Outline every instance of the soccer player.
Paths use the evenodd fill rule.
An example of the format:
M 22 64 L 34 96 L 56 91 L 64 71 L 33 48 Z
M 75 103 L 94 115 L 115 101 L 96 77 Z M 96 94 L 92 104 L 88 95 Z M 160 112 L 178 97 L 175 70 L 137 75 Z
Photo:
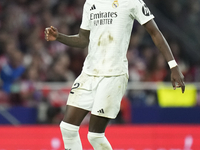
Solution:
M 181 87 L 183 94 L 185 89 L 184 78 L 174 58 L 169 46 L 153 19 L 154 17 L 146 5 L 142 0 L 86 0 L 84 5 L 82 21 L 78 35 L 66 35 L 59 33 L 57 29 L 52 26 L 45 29 L 45 37 L 47 41 L 58 41 L 69 46 L 84 48 L 88 45 L 88 54 L 84 62 L 82 73 L 80 75 L 75 81 L 72 88 L 67 102 L 65 115 L 60 125 L 62 135 L 65 147 L 66 150 L 82 150 L 82 147 L 78 131 L 82 121 L 88 112 L 91 111 L 91 116 L 89 124 L 88 140 L 95 150 L 112 150 L 111 146 L 104 134 L 107 125 L 110 119 L 116 117 L 120 108 L 120 103 L 126 88 L 128 80 L 128 64 L 126 56 L 134 20 L 136 19 L 145 28 L 152 38 L 153 41 L 157 47 L 161 52 L 168 63 L 171 70 L 171 81 L 174 88 Z

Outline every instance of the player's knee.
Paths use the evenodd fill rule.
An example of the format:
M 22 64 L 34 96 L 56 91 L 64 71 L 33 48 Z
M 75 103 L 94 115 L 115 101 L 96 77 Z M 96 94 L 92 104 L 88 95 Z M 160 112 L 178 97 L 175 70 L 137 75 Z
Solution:
M 89 132 L 88 132 L 87 136 L 88 140 L 92 145 L 93 141 L 95 141 L 98 137 L 93 134 L 95 133 Z M 96 132 L 96 134 L 97 134 L 97 133 Z
M 79 131 L 79 126 L 76 126 L 62 121 L 60 124 L 60 128 L 62 135 L 63 139 L 72 140 L 76 138 L 77 138 L 78 134 L 79 136 L 78 129 Z
M 93 147 L 95 150 L 112 150 L 112 148 L 110 144 L 106 138 L 104 134 L 105 133 L 98 133 L 88 132 L 88 135 L 87 136 L 90 143 Z

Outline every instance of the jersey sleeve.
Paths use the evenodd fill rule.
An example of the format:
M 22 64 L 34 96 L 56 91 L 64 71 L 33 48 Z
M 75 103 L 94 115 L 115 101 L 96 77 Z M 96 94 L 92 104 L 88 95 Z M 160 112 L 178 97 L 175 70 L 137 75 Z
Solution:
M 89 11 L 89 7 L 87 1 L 86 1 L 83 8 L 82 22 L 80 27 L 81 29 L 90 30 L 90 26 Z
M 142 1 L 144 0 L 130 0 L 132 1 L 131 4 L 132 5 L 131 14 L 133 17 L 135 19 L 142 25 L 146 23 L 152 19 L 154 18 L 154 16 L 150 11 L 146 4 Z

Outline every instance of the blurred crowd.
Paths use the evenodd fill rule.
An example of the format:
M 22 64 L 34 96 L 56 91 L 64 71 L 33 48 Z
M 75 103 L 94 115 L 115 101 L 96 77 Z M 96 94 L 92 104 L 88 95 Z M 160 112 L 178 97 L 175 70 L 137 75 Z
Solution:
M 80 49 L 69 47 L 58 42 L 47 42 L 44 37 L 44 31 L 46 27 L 55 26 L 61 33 L 68 34 L 78 34 L 82 16 L 82 8 L 85 0 L 1 0 L 0 3 L 0 86 L 0 105 L 8 106 L 13 105 L 32 106 L 36 106 L 40 103 L 44 103 L 48 105 L 48 115 L 52 116 L 56 113 L 60 118 L 61 107 L 54 108 L 42 92 L 34 87 L 34 83 L 39 82 L 73 82 L 81 71 L 84 59 L 87 54 L 87 49 Z M 164 58 L 154 45 L 147 32 L 135 21 L 127 56 L 129 63 L 129 71 L 130 81 L 170 81 L 170 70 Z M 200 43 L 200 36 L 198 30 L 200 22 L 200 0 L 175 0 L 171 1 L 163 0 L 151 0 L 150 2 L 162 13 L 175 24 L 193 40 Z M 186 82 L 200 82 L 200 63 L 191 63 L 192 61 L 188 59 L 186 51 L 179 39 L 175 38 L 172 33 L 162 31 L 167 40 L 178 63 L 185 77 Z M 130 94 L 130 100 L 132 94 Z

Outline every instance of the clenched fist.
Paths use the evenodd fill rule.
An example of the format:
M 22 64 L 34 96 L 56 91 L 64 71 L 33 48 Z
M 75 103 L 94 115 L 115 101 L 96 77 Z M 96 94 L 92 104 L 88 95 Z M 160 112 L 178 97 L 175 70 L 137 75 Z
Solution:
M 44 32 L 45 34 L 45 39 L 48 41 L 55 41 L 57 39 L 58 35 L 58 31 L 55 27 L 51 26 L 51 27 L 46 28 Z

